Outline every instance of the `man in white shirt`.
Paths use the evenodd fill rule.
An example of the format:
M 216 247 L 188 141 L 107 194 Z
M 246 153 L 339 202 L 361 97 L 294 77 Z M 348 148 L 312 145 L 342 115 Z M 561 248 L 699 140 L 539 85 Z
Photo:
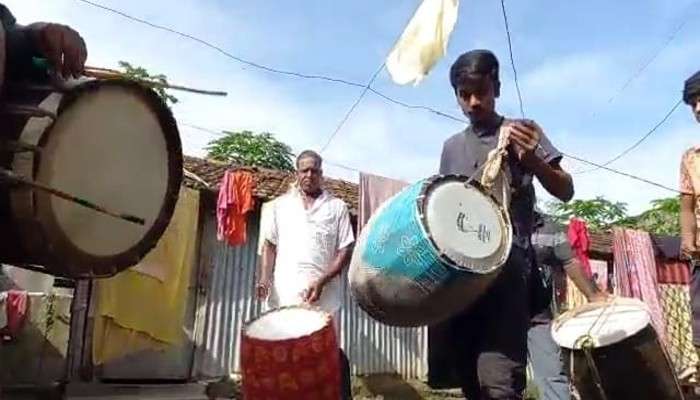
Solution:
M 354 241 L 347 205 L 341 200 L 334 197 L 322 188 L 323 173 L 321 156 L 314 151 L 303 151 L 296 160 L 297 178 L 296 186 L 275 201 L 270 217 L 269 225 L 265 231 L 261 270 L 256 289 L 259 298 L 267 300 L 272 308 L 303 304 L 316 306 L 332 315 L 337 333 L 339 325 L 339 311 L 342 305 L 341 272 L 347 266 Z M 343 368 L 344 398 L 350 398 L 350 378 L 347 358 L 341 349 L 341 360 Z

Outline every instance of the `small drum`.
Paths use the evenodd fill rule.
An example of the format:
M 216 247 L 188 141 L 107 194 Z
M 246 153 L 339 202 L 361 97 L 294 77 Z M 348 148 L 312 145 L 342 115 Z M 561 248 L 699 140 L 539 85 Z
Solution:
M 570 363 L 572 380 L 582 399 L 591 400 L 620 400 L 624 399 L 645 400 L 683 400 L 683 395 L 670 362 L 651 324 L 651 320 L 647 307 L 639 300 L 627 298 L 617 298 L 608 303 L 591 303 L 563 314 L 554 323 L 552 327 L 553 338 L 563 349 Z
M 179 133 L 171 111 L 155 92 L 136 83 L 122 80 L 82 80 L 71 87 L 61 88 L 31 84 L 6 83 L 1 117 L 3 130 L 0 134 L 0 167 L 26 178 L 85 200 L 117 213 L 132 215 L 146 220 L 144 226 L 116 218 L 25 186 L 0 182 L 0 225 L 3 231 L 0 247 L 0 262 L 29 268 L 33 265 L 43 266 L 48 274 L 73 278 L 108 277 L 136 264 L 154 247 L 168 225 L 173 213 L 182 180 L 182 153 Z
M 274 310 L 266 313 L 248 324 L 243 328 L 241 344 L 241 358 L 243 397 L 247 400 L 339 400 L 341 393 L 340 352 L 331 316 L 327 313 L 310 308 L 294 306 Z
M 360 235 L 352 257 L 349 276 L 351 290 L 360 307 L 378 321 L 395 326 L 417 326 L 437 323 L 468 307 L 483 294 L 509 256 L 512 240 L 512 230 L 508 214 L 491 195 L 487 194 L 477 183 L 466 185 L 467 177 L 450 175 L 426 179 L 406 188 L 383 204 L 370 219 Z

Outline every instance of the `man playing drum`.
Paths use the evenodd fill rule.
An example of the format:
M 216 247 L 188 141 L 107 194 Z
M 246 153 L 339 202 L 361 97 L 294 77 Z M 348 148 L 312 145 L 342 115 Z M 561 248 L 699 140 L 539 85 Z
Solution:
M 347 206 L 343 201 L 334 197 L 322 188 L 323 173 L 321 156 L 313 151 L 303 151 L 296 160 L 297 174 L 295 187 L 275 201 L 270 218 L 270 224 L 264 232 L 264 243 L 260 277 L 257 286 L 258 297 L 266 300 L 274 308 L 306 303 L 316 306 L 332 315 L 336 326 L 336 333 L 339 333 L 339 311 L 342 305 L 341 273 L 348 263 L 354 239 Z M 342 376 L 344 399 L 350 399 L 350 372 L 347 358 L 341 349 Z
M 507 120 L 509 137 L 507 164 L 510 172 L 512 200 L 509 208 L 514 230 L 513 246 L 510 257 L 493 286 L 474 307 L 442 324 L 449 332 L 454 349 L 454 362 L 464 395 L 471 400 L 496 399 L 522 399 L 526 381 L 527 337 L 531 313 L 529 302 L 531 296 L 529 283 L 534 261 L 530 242 L 533 226 L 535 196 L 533 182 L 534 175 L 549 193 L 564 201 L 571 200 L 574 191 L 571 176 L 560 167 L 561 155 L 549 141 L 535 122 Z M 505 120 L 495 111 L 495 101 L 500 95 L 499 64 L 494 54 L 485 50 L 474 50 L 460 56 L 450 69 L 450 80 L 459 104 L 471 123 L 466 129 L 448 139 L 444 144 L 440 167 L 440 174 L 460 174 L 471 176 L 479 172 L 488 155 L 498 144 L 499 132 Z
M 546 294 L 552 298 L 551 306 L 534 316 L 528 334 L 528 351 L 533 372 L 535 383 L 543 400 L 567 400 L 571 398 L 569 381 L 559 347 L 552 338 L 551 327 L 553 317 L 564 311 L 557 301 L 559 293 L 567 288 L 562 284 L 568 276 L 589 302 L 605 301 L 608 297 L 607 293 L 599 291 L 592 281 L 585 276 L 580 264 L 574 255 L 563 226 L 556 223 L 538 212 L 536 212 L 535 219 L 536 230 L 531 239 L 535 252 L 538 265 L 542 271 L 542 277 L 546 281 L 545 288 L 551 288 L 551 292 Z
M 0 3 L 0 20 L 5 32 L 5 44 L 7 76 L 10 78 L 23 76 L 31 67 L 32 57 L 42 57 L 48 59 L 57 72 L 65 78 L 71 77 L 77 77 L 82 73 L 87 56 L 87 50 L 85 42 L 76 31 L 65 25 L 39 22 L 24 26 L 18 25 L 14 17 L 6 6 Z
M 692 266 L 691 288 L 690 292 L 693 321 L 693 340 L 696 350 L 700 350 L 700 269 L 698 263 L 700 259 L 699 249 L 700 243 L 700 201 L 700 146 L 694 146 L 686 151 L 682 158 L 680 169 L 680 195 L 681 215 L 680 219 L 681 227 L 681 252 L 684 257 L 693 261 Z M 686 80 L 683 93 L 683 100 L 691 109 L 697 121 L 700 122 L 700 70 Z

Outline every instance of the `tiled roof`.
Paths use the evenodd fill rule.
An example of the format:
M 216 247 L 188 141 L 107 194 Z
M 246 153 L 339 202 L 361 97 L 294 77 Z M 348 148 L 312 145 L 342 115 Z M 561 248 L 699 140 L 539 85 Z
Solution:
M 286 192 L 289 186 L 294 180 L 294 174 L 277 170 L 253 167 L 236 166 L 220 162 L 185 156 L 184 161 L 184 166 L 186 170 L 186 185 L 201 188 L 207 188 L 213 191 L 217 191 L 226 170 L 246 170 L 252 172 L 256 179 L 255 196 L 265 201 L 273 199 Z M 325 178 L 324 186 L 330 193 L 346 202 L 351 212 L 356 214 L 358 201 L 358 185 L 353 183 L 335 179 Z M 190 172 L 195 176 L 189 175 Z

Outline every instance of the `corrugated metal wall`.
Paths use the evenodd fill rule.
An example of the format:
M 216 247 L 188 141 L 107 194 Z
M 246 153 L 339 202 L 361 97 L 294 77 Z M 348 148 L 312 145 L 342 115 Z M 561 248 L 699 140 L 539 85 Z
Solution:
M 193 374 L 198 378 L 212 378 L 240 372 L 238 353 L 240 342 L 240 331 L 244 323 L 260 314 L 262 306 L 254 297 L 255 272 L 257 263 L 257 249 L 259 212 L 249 219 L 248 241 L 245 246 L 234 248 L 216 241 L 216 221 L 213 215 L 204 215 L 201 264 L 202 273 L 199 278 L 203 281 L 199 320 L 198 346 Z M 364 375 L 382 373 L 399 373 L 405 378 L 423 379 L 427 377 L 428 341 L 427 328 L 412 329 L 388 327 L 373 320 L 359 308 L 351 298 L 349 291 L 345 288 L 345 306 L 341 314 L 341 342 L 350 360 L 354 375 Z

